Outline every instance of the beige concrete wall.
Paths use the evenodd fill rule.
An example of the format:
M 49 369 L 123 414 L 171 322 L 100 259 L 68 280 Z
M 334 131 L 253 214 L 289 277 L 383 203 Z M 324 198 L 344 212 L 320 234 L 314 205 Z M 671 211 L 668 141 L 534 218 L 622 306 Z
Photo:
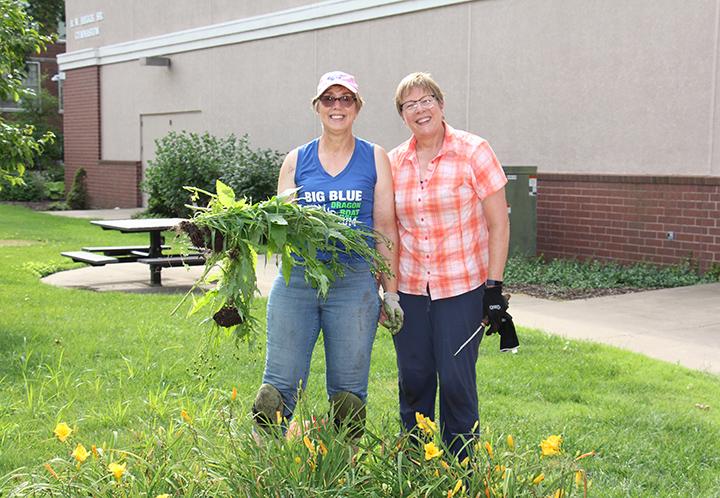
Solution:
M 314 3 L 312 0 L 274 0 L 270 1 L 244 0 L 66 0 L 66 19 L 69 20 L 100 11 L 103 15 L 103 20 L 67 30 L 67 52 L 119 43 L 143 38 L 261 15 Z M 76 40 L 73 33 L 78 29 L 82 29 L 98 25 L 100 29 L 99 36 Z
M 472 30 L 471 59 L 470 127 L 489 137 L 507 163 L 539 163 L 545 171 L 598 173 L 720 175 L 720 163 L 710 159 L 712 128 L 718 124 L 717 102 L 712 102 L 718 85 L 717 23 L 719 1 L 709 0 L 678 3 L 674 0 L 636 0 L 629 2 L 610 0 L 573 0 L 546 2 L 510 0 L 473 3 L 470 13 Z
M 398 79 L 414 69 L 432 71 L 447 94 L 446 115 L 450 123 L 488 138 L 504 164 L 535 164 L 545 172 L 720 176 L 720 80 L 718 28 L 720 0 L 696 0 L 678 5 L 677 0 L 545 0 L 484 0 L 349 25 L 172 55 L 172 68 L 144 67 L 134 61 L 102 66 L 102 107 L 103 159 L 139 160 L 139 114 L 199 110 L 203 128 L 216 134 L 249 133 L 253 144 L 286 151 L 320 132 L 309 105 L 319 74 L 336 67 L 356 74 L 367 102 L 357 122 L 356 133 L 390 148 L 408 136 L 391 103 Z M 173 1 L 173 15 L 159 8 L 169 2 L 134 2 L 131 16 L 110 1 L 68 0 L 68 13 L 105 9 L 106 44 L 188 27 L 187 22 L 209 23 L 260 13 L 257 9 L 286 8 L 311 2 L 270 2 Z M 75 51 L 83 46 L 70 42 L 68 48 Z M 99 37 L 85 42 L 98 44 Z

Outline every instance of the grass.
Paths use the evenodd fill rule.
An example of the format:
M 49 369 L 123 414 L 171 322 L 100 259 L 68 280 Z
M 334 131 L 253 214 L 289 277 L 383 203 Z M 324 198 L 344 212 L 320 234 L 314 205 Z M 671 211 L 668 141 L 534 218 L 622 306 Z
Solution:
M 0 477 L 0 496 L 36 493 L 42 495 L 155 496 L 162 493 L 190 496 L 237 495 L 358 496 L 445 496 L 457 479 L 479 487 L 484 474 L 461 474 L 456 466 L 447 470 L 408 451 L 392 452 L 399 426 L 396 420 L 397 381 L 392 340 L 381 328 L 373 352 L 369 391 L 369 431 L 379 438 L 366 437 L 354 464 L 340 445 L 326 440 L 331 455 L 313 472 L 308 451 L 302 442 L 272 442 L 260 448 L 249 442 L 250 407 L 262 376 L 264 349 L 234 348 L 231 339 L 206 349 L 206 327 L 199 319 L 168 315 L 180 298 L 176 295 L 100 293 L 51 287 L 40 282 L 37 274 L 71 266 L 58 253 L 97 242 L 98 229 L 84 220 L 55 217 L 0 204 Z M 503 461 L 524 472 L 515 496 L 551 496 L 559 481 L 552 482 L 553 460 L 537 457 L 539 442 L 554 433 L 564 436 L 563 453 L 570 462 L 575 455 L 593 450 L 597 453 L 581 462 L 592 484 L 588 496 L 616 497 L 635 496 L 717 496 L 720 485 L 720 378 L 594 343 L 564 340 L 538 331 L 521 329 L 522 352 L 512 355 L 498 353 L 497 335 L 485 339 L 477 366 L 482 428 L 496 451 L 494 463 Z M 89 463 L 77 470 L 69 454 L 77 443 L 106 449 L 105 459 L 121 459 L 128 463 L 128 474 L 117 485 L 102 465 Z M 326 410 L 322 344 L 318 344 L 302 410 L 318 415 Z M 53 435 L 53 427 L 63 420 L 76 430 L 67 443 L 60 443 Z M 131 244 L 134 236 L 104 232 L 104 243 Z M 512 434 L 519 449 L 515 455 L 502 445 L 506 435 Z M 549 478 L 536 486 L 526 482 L 541 468 Z M 64 481 L 56 481 L 42 465 L 49 462 Z M 257 301 L 257 318 L 264 319 L 264 299 Z M 313 442 L 326 437 L 319 432 L 311 434 Z M 237 400 L 229 400 L 233 386 L 238 390 Z M 84 494 L 70 485 L 87 485 Z M 576 496 L 582 496 L 581 489 L 568 486 Z M 147 237 L 138 234 L 136 243 L 143 243 Z M 192 422 L 182 418 L 183 409 Z

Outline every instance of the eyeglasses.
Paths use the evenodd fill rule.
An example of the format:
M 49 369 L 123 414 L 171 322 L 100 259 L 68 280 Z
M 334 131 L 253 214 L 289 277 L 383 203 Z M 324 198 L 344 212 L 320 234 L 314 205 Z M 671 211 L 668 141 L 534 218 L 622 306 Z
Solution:
M 351 95 L 343 95 L 336 97 L 329 95 L 320 95 L 319 100 L 323 106 L 329 108 L 333 107 L 336 101 L 340 103 L 341 107 L 345 108 L 349 108 L 356 102 L 357 98 Z
M 417 110 L 419 105 L 423 109 L 429 109 L 433 107 L 437 99 L 434 95 L 426 95 L 420 99 L 407 101 L 401 104 L 401 112 L 413 112 Z

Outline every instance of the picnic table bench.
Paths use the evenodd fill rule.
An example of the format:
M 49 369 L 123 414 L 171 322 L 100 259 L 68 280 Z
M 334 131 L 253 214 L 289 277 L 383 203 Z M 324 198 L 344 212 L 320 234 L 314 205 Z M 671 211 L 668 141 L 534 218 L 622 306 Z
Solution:
M 83 247 L 81 251 L 73 251 L 61 252 L 62 256 L 68 257 L 77 262 L 81 262 L 96 266 L 121 263 L 136 262 L 148 265 L 150 269 L 150 277 L 151 285 L 161 285 L 161 268 L 204 265 L 206 257 L 200 253 L 186 255 L 166 254 L 162 253 L 170 247 L 164 244 L 162 232 L 172 229 L 183 220 L 178 218 L 168 218 L 164 219 L 150 219 L 95 221 L 90 222 L 107 230 L 115 230 L 125 233 L 135 233 L 144 232 L 149 233 L 150 238 L 149 245 L 105 246 L 93 246 Z

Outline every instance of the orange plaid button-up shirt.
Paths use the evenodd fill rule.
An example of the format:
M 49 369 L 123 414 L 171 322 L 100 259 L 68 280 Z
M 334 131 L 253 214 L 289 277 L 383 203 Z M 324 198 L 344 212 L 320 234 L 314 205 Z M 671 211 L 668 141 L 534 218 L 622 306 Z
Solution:
M 400 292 L 417 295 L 426 295 L 429 288 L 432 299 L 449 298 L 472 290 L 483 284 L 488 275 L 488 230 L 480 200 L 501 189 L 508 182 L 501 166 L 489 144 L 485 139 L 464 131 L 454 129 L 445 122 L 445 136 L 441 149 L 428 166 L 425 178 L 421 178 L 414 137 L 389 152 L 395 191 L 395 203 L 399 234 L 399 261 L 398 282 Z

